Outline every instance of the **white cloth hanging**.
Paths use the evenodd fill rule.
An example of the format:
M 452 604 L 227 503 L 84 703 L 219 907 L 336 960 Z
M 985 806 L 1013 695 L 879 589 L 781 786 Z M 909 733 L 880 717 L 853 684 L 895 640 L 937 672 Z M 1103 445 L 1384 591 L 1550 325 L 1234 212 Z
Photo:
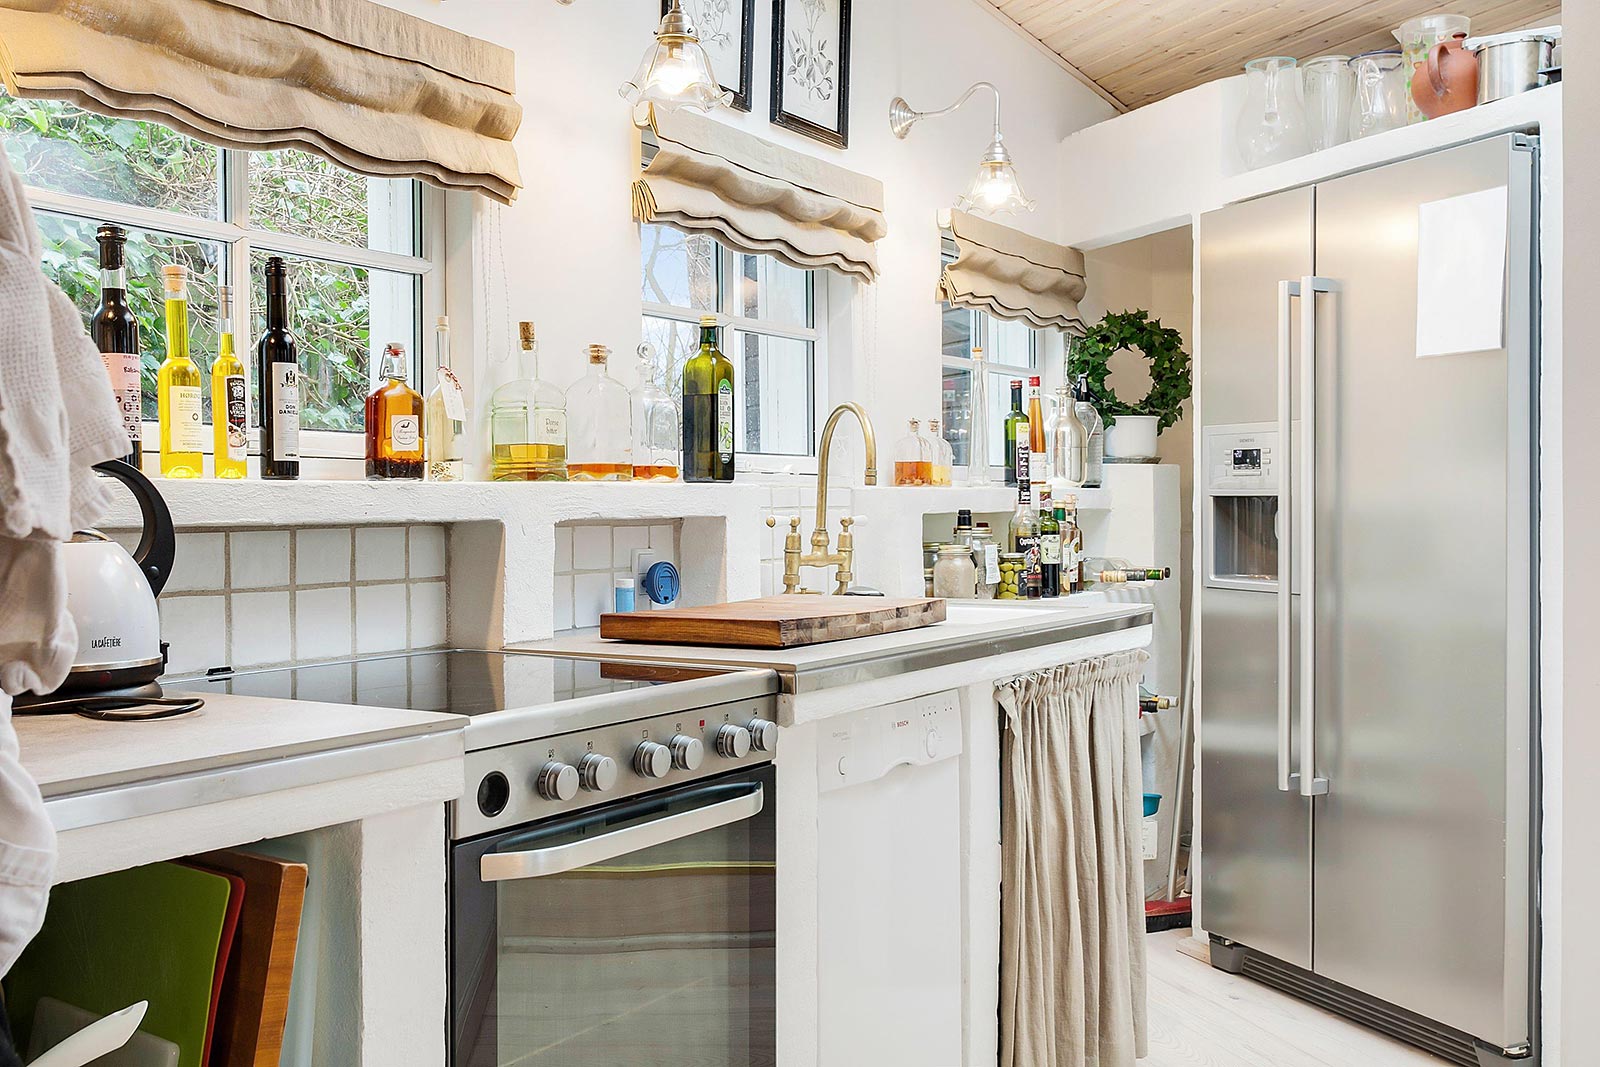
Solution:
M 92 465 L 124 455 L 129 447 L 102 363 L 74 305 L 40 270 L 41 241 L 20 179 L 0 151 L 0 975 L 5 973 L 41 924 L 55 862 L 55 836 L 38 789 L 21 764 L 8 695 L 27 690 L 49 693 L 63 682 L 77 647 L 77 634 L 68 611 L 60 545 L 75 529 L 89 525 L 102 514 L 108 497 Z

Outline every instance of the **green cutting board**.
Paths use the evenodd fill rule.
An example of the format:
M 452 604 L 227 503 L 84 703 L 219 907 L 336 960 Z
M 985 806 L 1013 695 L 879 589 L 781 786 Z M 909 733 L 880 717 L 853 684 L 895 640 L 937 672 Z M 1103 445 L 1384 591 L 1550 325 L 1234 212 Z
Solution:
M 5 979 L 6 1005 L 21 1048 L 27 1047 L 35 1007 L 40 996 L 51 996 L 99 1015 L 109 1014 L 143 999 L 151 1005 L 139 1029 L 179 1045 L 181 1067 L 202 1067 L 214 973 L 231 886 L 226 877 L 172 863 L 159 863 L 54 886 L 44 926 Z

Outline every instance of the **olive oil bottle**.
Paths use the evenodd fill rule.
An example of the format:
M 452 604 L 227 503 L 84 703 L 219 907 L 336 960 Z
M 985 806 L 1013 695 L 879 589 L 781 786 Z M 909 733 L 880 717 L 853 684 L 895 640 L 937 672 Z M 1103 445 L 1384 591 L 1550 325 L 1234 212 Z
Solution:
M 200 479 L 204 475 L 203 454 L 205 439 L 201 402 L 202 375 L 190 354 L 187 283 L 189 274 L 184 266 L 175 264 L 162 267 L 166 320 L 166 356 L 158 371 L 158 403 L 160 468 L 163 478 Z
M 211 368 L 213 436 L 213 467 L 216 478 L 234 480 L 246 478 L 247 471 L 248 437 L 248 391 L 243 363 L 235 352 L 232 328 L 232 289 L 225 284 L 218 287 L 219 311 L 218 326 L 219 336 L 218 355 Z
M 701 343 L 699 352 L 685 364 L 683 372 L 682 449 L 683 477 L 686 482 L 732 482 L 735 471 L 735 401 L 733 365 L 721 351 L 718 342 L 718 324 L 715 317 L 707 316 L 701 319 Z

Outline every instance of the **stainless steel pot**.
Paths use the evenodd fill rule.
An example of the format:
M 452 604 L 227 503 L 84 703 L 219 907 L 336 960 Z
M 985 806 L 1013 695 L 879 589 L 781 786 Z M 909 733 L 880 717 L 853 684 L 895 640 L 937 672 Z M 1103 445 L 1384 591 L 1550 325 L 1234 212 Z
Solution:
M 1478 104 L 1483 104 L 1520 94 L 1544 84 L 1542 71 L 1551 65 L 1555 43 L 1561 36 L 1561 27 L 1554 26 L 1470 39 L 1465 44 L 1466 48 L 1476 53 L 1479 63 Z

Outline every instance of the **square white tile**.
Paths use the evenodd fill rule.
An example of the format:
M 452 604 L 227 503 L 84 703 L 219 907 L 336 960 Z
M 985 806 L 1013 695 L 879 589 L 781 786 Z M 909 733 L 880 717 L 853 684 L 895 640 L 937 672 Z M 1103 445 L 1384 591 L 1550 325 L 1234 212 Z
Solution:
M 781 572 L 781 568 L 771 561 L 765 561 L 760 564 L 760 579 L 761 595 L 765 597 L 775 595 L 778 588 L 778 576 Z
M 613 531 L 613 554 L 612 565 L 620 573 L 630 573 L 632 565 L 632 552 L 650 549 L 650 528 L 645 526 L 618 526 Z
M 371 527 L 355 529 L 355 578 L 359 581 L 402 579 L 406 576 L 406 529 L 402 527 Z
M 292 659 L 289 601 L 290 595 L 287 591 L 241 592 L 232 596 L 231 663 L 236 667 L 283 663 Z
M 570 575 L 559 574 L 555 577 L 554 590 L 553 619 L 553 628 L 557 631 L 569 630 L 573 627 L 574 611 L 574 578 Z
M 649 528 L 649 535 L 650 547 L 655 550 L 670 553 L 676 553 L 677 529 L 674 525 L 654 525 Z
M 229 535 L 230 589 L 282 588 L 289 585 L 290 532 L 286 530 L 235 531 Z
M 348 583 L 351 579 L 352 531 L 348 528 L 318 529 L 297 530 L 294 539 L 294 552 L 295 584 L 299 586 L 336 583 Z
M 447 612 L 446 583 L 442 581 L 412 583 L 409 587 L 410 606 L 410 648 L 435 648 L 443 646 L 447 639 Z
M 222 590 L 226 588 L 224 545 L 225 534 L 219 533 L 178 533 L 173 567 L 165 591 L 180 592 Z
M 397 583 L 393 584 L 358 587 L 356 591 L 356 614 L 355 651 L 361 654 L 401 650 L 407 647 L 406 585 Z
M 609 526 L 588 525 L 570 528 L 573 540 L 573 568 L 579 571 L 609 569 L 612 565 L 612 530 Z
M 439 526 L 413 526 L 409 532 L 409 577 L 413 579 L 443 577 L 446 573 L 446 555 L 447 529 Z
M 555 532 L 555 548 L 554 569 L 556 574 L 570 573 L 573 566 L 573 531 L 571 527 L 558 527 Z
M 225 598 L 221 596 L 169 596 L 159 599 L 162 639 L 169 643 L 168 675 L 194 674 L 227 664 L 226 639 L 227 632 Z
M 295 659 L 301 661 L 334 659 L 351 654 L 353 650 L 353 609 L 352 592 L 350 586 L 335 586 L 325 588 L 296 590 L 294 603 Z
M 798 509 L 800 505 L 800 490 L 796 487 L 774 487 L 772 495 L 773 499 L 773 506 L 775 510 L 787 510 L 792 512 Z
M 573 625 L 577 627 L 598 627 L 600 615 L 611 610 L 613 605 L 614 580 L 611 573 L 581 573 L 574 577 L 574 594 Z

